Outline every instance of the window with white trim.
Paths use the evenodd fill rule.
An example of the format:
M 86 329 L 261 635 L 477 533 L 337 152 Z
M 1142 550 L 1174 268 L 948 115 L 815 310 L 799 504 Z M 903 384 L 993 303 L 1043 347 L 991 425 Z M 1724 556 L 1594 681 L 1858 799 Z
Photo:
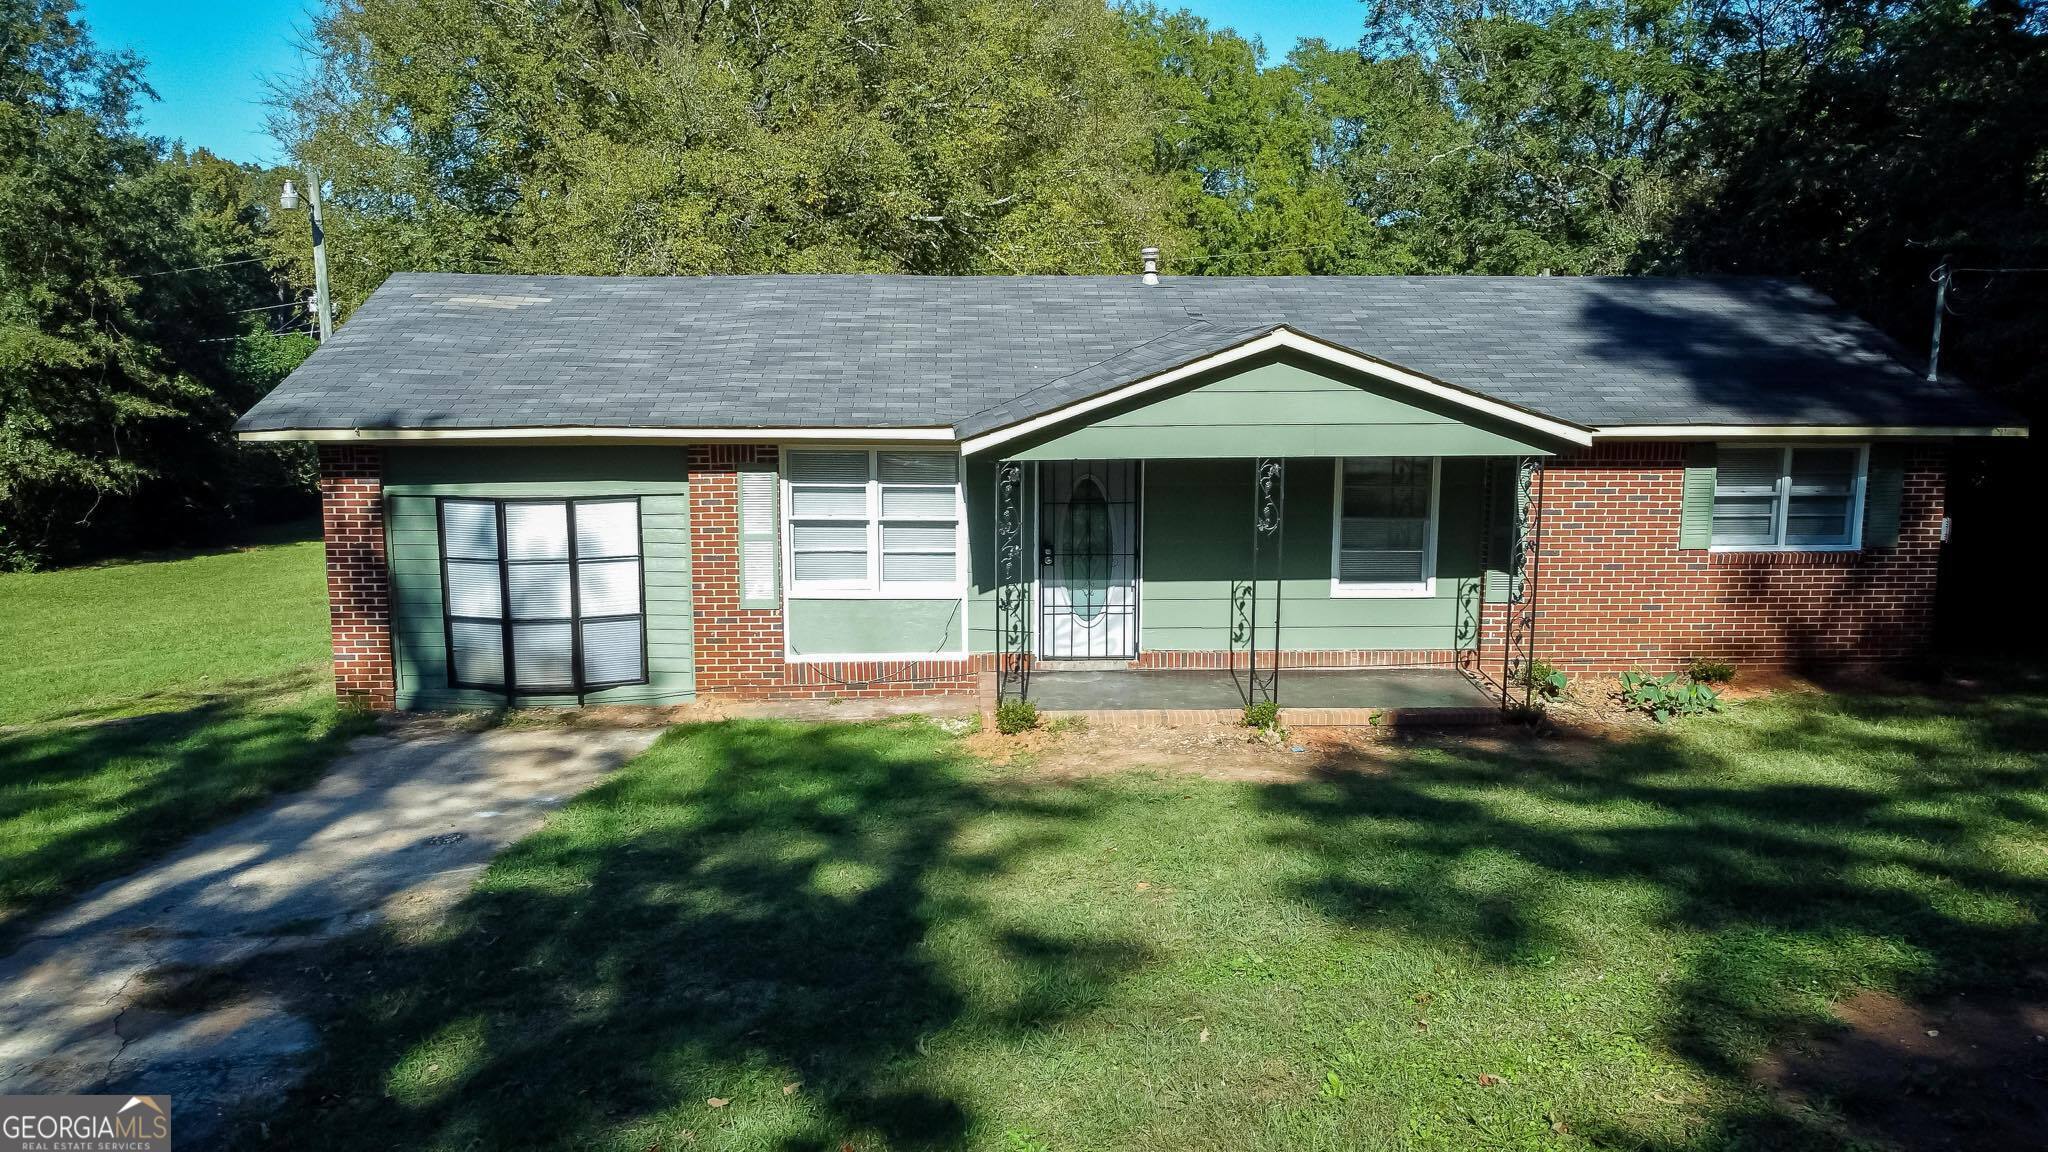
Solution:
M 1711 547 L 1722 550 L 1848 550 L 1859 546 L 1867 445 L 1738 446 L 1724 444 L 1717 449 Z
M 795 597 L 810 594 L 959 594 L 961 558 L 959 457 L 951 453 L 852 449 L 788 450 L 785 465 L 789 592 Z
M 439 510 L 449 680 L 452 686 L 501 690 L 511 694 L 567 694 L 647 681 L 639 504 L 637 498 L 568 500 L 443 498 Z
M 1338 460 L 1333 553 L 1333 596 L 1425 596 L 1433 591 L 1439 461 L 1431 457 L 1369 457 Z

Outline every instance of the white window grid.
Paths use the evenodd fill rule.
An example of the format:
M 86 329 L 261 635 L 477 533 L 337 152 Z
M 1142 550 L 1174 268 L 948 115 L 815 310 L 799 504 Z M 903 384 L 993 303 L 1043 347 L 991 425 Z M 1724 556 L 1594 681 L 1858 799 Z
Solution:
M 956 597 L 964 594 L 967 557 L 964 502 L 958 454 L 887 448 L 817 446 L 785 450 L 782 457 L 782 551 L 786 594 L 795 598 L 915 598 Z M 952 528 L 953 575 L 947 580 L 885 580 L 883 537 L 886 525 L 950 524 Z M 863 524 L 865 567 L 862 576 L 833 580 L 799 579 L 796 561 L 795 526 L 816 523 Z M 825 454 L 863 453 L 867 461 L 865 482 L 792 480 L 793 458 L 813 452 Z M 899 455 L 946 459 L 951 465 L 951 481 L 882 480 L 881 457 Z M 797 494 L 804 488 L 863 492 L 863 513 L 797 514 Z M 946 512 L 921 514 L 899 511 L 883 516 L 884 490 L 944 492 L 948 496 Z M 895 555 L 937 555 L 935 551 L 896 549 Z

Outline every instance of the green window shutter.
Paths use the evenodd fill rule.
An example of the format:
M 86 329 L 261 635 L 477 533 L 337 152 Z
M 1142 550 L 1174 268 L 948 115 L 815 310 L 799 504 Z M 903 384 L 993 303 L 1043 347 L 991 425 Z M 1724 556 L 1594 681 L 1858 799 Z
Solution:
M 779 608 L 778 475 L 769 469 L 751 469 L 739 472 L 741 601 L 746 608 Z
M 1679 547 L 1683 549 L 1705 549 L 1711 545 L 1714 498 L 1716 481 L 1716 446 L 1710 443 L 1688 444 L 1683 483 Z
M 1864 547 L 1891 548 L 1896 546 L 1899 535 L 1905 454 L 1903 447 L 1896 445 L 1874 445 L 1870 451 L 1866 484 L 1862 543 Z

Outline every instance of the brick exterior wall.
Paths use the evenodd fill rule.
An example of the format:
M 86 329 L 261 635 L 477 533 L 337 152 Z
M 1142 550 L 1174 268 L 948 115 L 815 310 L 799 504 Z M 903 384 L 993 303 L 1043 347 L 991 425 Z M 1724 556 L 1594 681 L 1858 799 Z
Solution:
M 773 445 L 695 445 L 687 451 L 689 490 L 696 690 L 700 693 L 771 695 L 782 683 L 785 666 L 783 624 L 780 609 L 742 608 L 738 472 L 745 466 L 776 466 L 779 454 Z
M 321 445 L 317 450 L 328 589 L 333 668 L 337 698 L 374 709 L 387 711 L 396 707 L 391 622 L 391 606 L 382 497 L 382 456 L 378 450 L 358 447 Z
M 1938 446 L 1916 447 L 1907 455 L 1897 545 L 1854 553 L 1716 553 L 1678 548 L 1685 448 L 1679 444 L 1617 444 L 1553 461 L 1546 469 L 1536 621 L 1537 656 L 1570 671 L 1675 670 L 1697 655 L 1724 658 L 1746 667 L 1876 663 L 1902 660 L 1925 648 L 1931 637 L 1945 485 L 1945 451 Z
M 780 609 L 742 608 L 738 472 L 748 466 L 777 466 L 779 450 L 773 445 L 694 445 L 688 454 L 693 581 L 696 687 L 700 694 L 757 699 L 857 698 L 938 695 L 973 692 L 976 683 L 974 658 L 901 661 L 785 662 L 784 620 Z

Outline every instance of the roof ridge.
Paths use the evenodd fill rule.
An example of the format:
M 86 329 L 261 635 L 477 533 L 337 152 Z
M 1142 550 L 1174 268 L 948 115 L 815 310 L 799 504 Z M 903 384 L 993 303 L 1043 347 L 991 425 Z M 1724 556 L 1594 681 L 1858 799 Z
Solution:
M 1192 317 L 1188 323 L 1167 330 L 1092 363 L 1073 370 L 983 408 L 967 414 L 953 421 L 956 428 L 990 412 L 1020 402 L 1039 392 L 1133 354 L 1153 344 L 1194 328 L 1216 326 L 1210 321 L 1182 310 Z

